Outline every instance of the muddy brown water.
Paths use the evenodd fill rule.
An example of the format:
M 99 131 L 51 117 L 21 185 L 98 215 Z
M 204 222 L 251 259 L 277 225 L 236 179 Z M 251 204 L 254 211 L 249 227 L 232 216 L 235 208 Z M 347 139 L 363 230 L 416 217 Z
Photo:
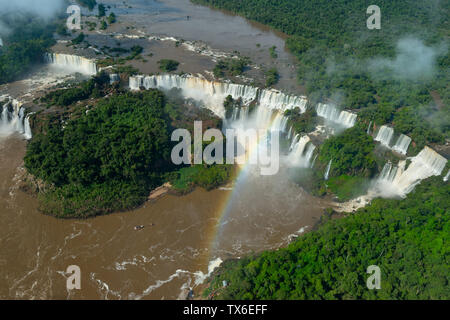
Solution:
M 18 173 L 23 163 L 27 143 L 19 134 L 0 138 L 0 299 L 184 299 L 190 286 L 195 289 L 208 272 L 208 267 L 215 261 L 241 257 L 246 254 L 284 246 L 295 236 L 311 229 L 329 204 L 323 200 L 312 197 L 295 185 L 283 174 L 272 177 L 242 177 L 231 187 L 208 191 L 197 189 L 185 196 L 166 195 L 135 210 L 84 220 L 61 220 L 39 213 L 37 199 L 19 189 Z M 284 50 L 283 36 L 264 27 L 228 13 L 192 5 L 188 0 L 165 0 L 161 1 L 128 1 L 133 9 L 116 7 L 119 18 L 144 28 L 148 33 L 179 37 L 188 40 L 202 40 L 215 49 L 230 51 L 237 50 L 252 57 L 254 62 L 268 66 L 276 64 L 282 75 L 281 87 L 299 89 L 294 80 L 293 57 Z M 33 86 L 46 88 L 35 81 L 23 81 L 0 87 L 0 92 L 20 96 L 31 91 Z M 78 265 L 81 270 L 81 290 L 67 290 L 65 269 L 70 265 Z M 268 48 L 274 45 L 278 46 L 279 58 L 274 61 L 269 57 Z M 198 57 L 194 67 L 209 69 L 214 65 Z M 135 231 L 134 226 L 144 225 L 143 230 Z M 193 59 L 186 58 L 186 65 Z
M 208 7 L 193 4 L 188 0 L 135 0 L 127 1 L 126 4 L 110 0 L 105 0 L 104 3 L 111 6 L 111 11 L 115 12 L 118 17 L 118 23 L 109 26 L 107 32 L 130 33 L 132 29 L 125 29 L 132 26 L 146 34 L 161 36 L 173 37 L 190 41 L 196 41 L 200 40 L 216 50 L 228 53 L 238 51 L 241 55 L 250 57 L 253 64 L 259 65 L 262 71 L 276 67 L 280 75 L 279 83 L 274 87 L 286 90 L 293 94 L 305 94 L 304 90 L 296 81 L 295 57 L 285 48 L 286 35 L 257 22 L 250 21 L 226 11 L 212 9 Z M 155 53 L 155 58 L 144 57 L 150 61 L 166 57 L 183 60 L 189 53 L 171 48 L 166 48 L 162 51 L 157 48 L 150 48 L 151 52 Z M 193 72 L 191 64 L 197 65 L 201 60 L 190 57 L 188 63 L 180 65 L 180 70 L 187 72 Z M 269 48 L 277 46 L 278 58 L 274 59 L 270 57 Z M 153 72 L 159 71 L 142 65 L 136 65 L 142 70 Z M 196 69 L 198 73 L 210 67 L 211 62 L 206 62 L 204 66 Z M 249 72 L 250 77 L 256 76 L 257 72 Z M 175 45 L 170 41 L 171 47 Z
M 210 191 L 199 189 L 185 196 L 166 195 L 135 210 L 84 220 L 63 220 L 44 215 L 39 212 L 37 198 L 18 190 L 17 169 L 22 165 L 26 142 L 19 136 L 14 135 L 0 139 L 0 297 L 8 299 L 142 299 L 174 299 L 186 297 L 186 288 L 194 287 L 208 271 L 208 265 L 215 259 L 235 258 L 252 252 L 279 247 L 289 242 L 289 237 L 304 227 L 311 228 L 320 216 L 326 204 L 309 196 L 300 189 L 274 179 L 245 184 L 232 195 L 232 191 L 224 188 Z M 70 265 L 78 265 L 81 270 L 81 290 L 67 291 L 65 270 Z M 142 230 L 134 231 L 136 225 L 145 225 Z

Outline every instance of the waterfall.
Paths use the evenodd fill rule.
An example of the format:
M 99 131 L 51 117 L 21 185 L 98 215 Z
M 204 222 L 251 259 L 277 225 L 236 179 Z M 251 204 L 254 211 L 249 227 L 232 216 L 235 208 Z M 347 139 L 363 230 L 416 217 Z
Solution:
M 313 168 L 315 164 L 316 160 L 318 156 L 318 154 L 316 154 L 313 159 L 311 163 L 311 168 Z
M 383 125 L 379 130 L 375 139 L 377 141 L 378 141 L 385 146 L 389 148 L 390 148 L 391 141 L 393 137 L 394 133 L 394 130 L 391 128 L 385 125 Z
M 30 140 L 32 138 L 32 134 L 31 127 L 29 121 L 29 119 L 30 115 L 28 114 L 25 119 L 24 122 L 24 135 L 25 139 Z
M 371 120 L 367 129 L 367 133 L 369 136 L 370 132 L 370 129 L 372 125 L 372 121 Z
M 280 133 L 286 133 L 287 129 L 287 122 L 288 118 L 283 113 L 275 109 L 270 109 L 262 105 L 258 105 L 252 114 L 248 114 L 248 107 L 234 108 L 232 118 L 224 122 L 224 127 L 234 129 L 247 129 L 251 128 L 261 130 L 261 129 L 269 134 L 276 131 Z M 282 157 L 283 161 L 282 163 L 288 166 L 293 167 L 307 168 L 312 166 L 312 158 L 316 149 L 315 145 L 311 143 L 310 139 L 307 135 L 301 136 L 298 133 L 292 140 L 290 149 L 287 155 Z M 266 143 L 264 141 L 250 147 L 251 150 L 266 150 Z M 240 144 L 245 144 L 245 141 L 236 141 Z M 253 152 L 254 156 L 258 152 Z
M 374 186 L 375 192 L 379 195 L 386 197 L 398 196 L 403 197 L 414 189 L 414 187 L 422 180 L 434 176 L 440 176 L 448 160 L 429 147 L 425 146 L 423 150 L 415 157 L 411 158 L 411 162 L 405 170 L 406 160 L 400 161 L 398 166 L 393 165 L 391 162 L 386 163 L 381 173 Z
M 179 76 L 181 75 L 163 74 L 165 75 L 145 76 L 140 75 L 130 77 L 129 82 L 130 89 L 133 90 L 156 88 L 167 91 L 176 88 L 181 89 L 183 96 L 189 98 L 205 103 L 206 107 L 212 111 L 217 115 L 223 118 L 225 113 L 223 106 L 223 102 L 229 94 L 235 99 L 241 98 L 244 105 L 248 105 L 253 102 L 268 109 L 276 109 L 282 111 L 299 107 L 302 113 L 306 110 L 306 97 L 288 95 L 273 89 L 262 89 L 246 85 L 236 84 L 224 82 L 211 81 L 201 78 L 188 75 Z
M 78 72 L 87 75 L 95 75 L 97 72 L 97 67 L 94 61 L 81 56 L 65 54 L 53 53 L 46 53 L 44 57 L 44 61 L 56 67 L 66 70 L 70 72 Z
M 229 94 L 235 99 L 242 98 L 243 107 L 234 109 L 231 118 L 224 120 L 224 126 L 229 128 L 242 129 L 254 128 L 266 130 L 272 132 L 276 131 L 286 133 L 288 118 L 284 116 L 284 111 L 298 107 L 301 112 L 305 112 L 307 101 L 305 97 L 288 95 L 273 89 L 262 89 L 250 86 L 223 82 L 211 81 L 201 78 L 188 75 L 182 76 L 178 75 L 164 74 L 166 75 L 147 76 L 139 75 L 130 77 L 129 86 L 131 90 L 155 88 L 168 91 L 174 88 L 180 89 L 184 97 L 204 102 L 205 106 L 219 116 L 225 118 L 225 111 L 223 105 L 225 99 Z M 316 147 L 310 141 L 310 137 L 296 135 L 292 141 L 287 159 L 290 165 L 298 167 L 310 167 L 312 158 Z M 340 121 L 345 124 L 354 123 L 356 115 L 346 112 L 342 112 Z M 249 103 L 255 103 L 256 107 L 255 111 L 249 116 Z M 289 127 L 288 140 L 293 136 L 293 129 Z
M 399 164 L 399 166 L 395 166 L 389 161 L 385 164 L 380 174 L 379 179 L 381 181 L 389 182 L 393 182 L 397 176 L 397 172 L 402 173 L 406 164 L 403 159 Z
M 231 121 L 236 121 L 239 117 L 240 113 L 240 109 L 239 107 L 235 107 L 233 110 L 233 112 L 231 117 Z
M 446 182 L 448 181 L 450 174 L 450 168 L 445 176 L 444 175 L 443 181 Z
M 23 133 L 24 131 L 24 119 L 25 109 L 21 107 L 21 105 L 17 100 L 13 100 L 12 103 L 13 109 L 16 110 L 18 109 L 18 115 L 13 115 L 11 124 L 13 125 L 13 130 L 17 132 Z
M 2 108 L 1 119 L 1 126 L 0 128 L 4 129 L 5 128 L 9 125 L 10 121 L 10 117 L 9 106 L 10 106 L 9 102 L 5 104 L 4 104 Z
M 292 130 L 293 132 L 292 127 L 292 125 L 289 129 L 287 137 L 288 140 L 290 140 L 292 136 Z
M 401 134 L 398 138 L 395 144 L 392 148 L 394 150 L 402 154 L 406 155 L 408 148 L 411 142 L 411 138 L 403 134 Z
M 140 86 L 141 88 L 143 86 L 143 82 L 144 76 L 138 75 L 136 76 L 130 76 L 129 79 L 129 88 L 132 90 L 140 90 Z
M 111 74 L 109 75 L 110 79 L 110 84 L 112 84 L 116 82 L 119 82 L 120 80 L 120 78 L 118 74 L 114 73 L 115 74 Z
M 305 168 L 307 167 L 311 167 L 311 159 L 313 155 L 315 149 L 315 145 L 311 143 L 309 136 L 305 135 L 301 136 L 297 135 L 294 139 L 292 145 L 291 150 L 288 156 L 288 161 L 291 166 L 297 167 L 301 167 Z
M 264 89 L 260 91 L 259 99 L 258 103 L 271 109 L 285 110 L 292 109 L 299 107 L 301 112 L 302 113 L 306 111 L 306 104 L 307 102 L 306 97 L 301 96 L 297 96 L 287 95 L 276 90 L 272 89 Z
M 391 145 L 394 135 L 394 129 L 385 125 L 380 127 L 375 140 L 380 142 L 383 145 L 401 154 L 406 155 L 409 146 L 412 140 L 411 138 L 403 134 L 398 137 L 394 145 L 392 147 Z
M 26 139 L 31 139 L 32 136 L 29 121 L 29 115 L 25 116 L 25 109 L 19 101 L 8 96 L 2 96 L 1 110 L 0 117 L 0 135 L 8 135 L 14 132 L 20 133 L 24 135 Z M 3 100 L 5 98 L 8 100 Z
M 298 135 L 297 133 L 292 140 L 289 150 L 290 151 L 292 151 L 294 147 L 298 141 L 300 137 L 299 133 Z
M 307 148 L 304 156 L 303 159 L 304 166 L 308 167 L 312 167 L 312 162 L 311 160 L 313 155 L 316 148 L 316 147 L 313 143 L 309 143 L 307 146 Z
M 329 176 L 329 174 L 332 162 L 332 159 L 331 159 L 328 164 L 326 170 L 324 177 L 324 180 L 328 180 Z
M 250 168 L 255 168 L 254 165 L 261 168 L 259 160 L 262 160 L 262 155 L 272 154 L 279 157 L 279 149 L 272 149 L 272 142 L 271 138 L 276 132 L 276 136 L 282 137 L 285 132 L 287 124 L 287 117 L 285 117 L 283 112 L 275 109 L 270 109 L 264 106 L 260 105 L 255 108 L 253 112 L 249 113 L 250 108 L 246 106 L 234 108 L 233 113 L 231 117 L 223 120 L 223 131 L 228 133 L 228 129 L 234 130 L 237 135 L 235 138 L 235 160 L 240 164 L 247 163 L 251 164 Z M 252 133 L 246 136 L 246 132 L 252 129 L 256 130 L 257 140 L 252 139 Z
M 288 118 L 283 115 L 282 113 L 278 112 L 277 113 L 271 127 L 271 131 L 275 131 L 284 132 L 286 128 L 287 124 Z
M 331 122 L 339 125 L 345 128 L 353 127 L 356 121 L 357 115 L 353 113 L 344 110 L 340 111 L 336 106 L 328 104 L 319 103 L 316 109 L 318 116 L 322 117 Z

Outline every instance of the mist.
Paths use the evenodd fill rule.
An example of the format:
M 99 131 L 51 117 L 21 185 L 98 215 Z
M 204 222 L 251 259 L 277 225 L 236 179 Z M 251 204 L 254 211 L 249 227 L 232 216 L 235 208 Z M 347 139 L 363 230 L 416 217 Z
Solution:
M 7 36 L 11 30 L 6 21 L 1 19 L 7 19 L 8 17 L 8 21 L 14 21 L 15 17 L 19 17 L 25 14 L 32 14 L 46 20 L 51 18 L 61 11 L 63 11 L 64 7 L 68 3 L 64 0 L 0 0 L 0 6 L 1 10 L 0 17 L 0 36 Z
M 0 7 L 2 11 L 2 14 L 21 13 L 29 13 L 34 14 L 46 19 L 50 18 L 62 10 L 65 3 L 64 0 L 15 0 L 0 0 Z
M 1 20 L 1 16 L 0 18 L 0 36 L 3 35 L 3 36 L 7 36 L 11 31 L 9 27 L 4 23 Z M 3 45 L 1 42 L 0 44 Z
M 437 58 L 447 52 L 447 46 L 443 44 L 435 47 L 425 45 L 421 40 L 411 37 L 399 39 L 396 45 L 396 56 L 393 58 L 375 58 L 368 61 L 368 69 L 370 73 L 375 79 L 382 80 L 391 80 L 389 79 L 418 81 L 431 80 L 436 75 L 437 69 Z

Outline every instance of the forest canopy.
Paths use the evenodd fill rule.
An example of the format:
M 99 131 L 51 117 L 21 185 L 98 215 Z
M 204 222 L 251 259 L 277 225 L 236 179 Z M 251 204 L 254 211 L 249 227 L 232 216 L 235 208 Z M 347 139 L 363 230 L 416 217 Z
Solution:
M 340 135 L 331 137 L 325 141 L 323 145 L 320 148 L 319 160 L 323 163 L 327 163 L 331 160 L 333 164 L 333 175 L 339 175 L 346 174 L 350 175 L 369 176 L 376 172 L 377 167 L 374 152 L 375 144 L 372 137 L 366 134 L 363 128 L 359 126 L 356 126 L 345 131 Z
M 0 84 L 10 82 L 25 74 L 30 68 L 34 64 L 43 62 L 43 56 L 50 46 L 54 44 L 53 33 L 56 29 L 56 26 L 50 23 L 47 23 L 36 17 L 30 15 L 16 16 L 10 16 L 6 15 L 0 16 L 0 21 L 6 24 L 11 31 L 5 36 L 0 34 L 4 45 L 0 47 Z
M 298 59 L 297 65 L 299 82 L 306 87 L 309 100 L 314 103 L 331 98 L 343 108 L 362 110 L 369 109 L 373 112 L 361 112 L 359 119 L 368 123 L 372 120 L 378 126 L 388 123 L 394 124 L 399 133 L 407 134 L 422 147 L 425 143 L 442 142 L 444 137 L 449 138 L 450 106 L 449 69 L 450 65 L 448 36 L 450 28 L 448 18 L 450 10 L 450 2 L 446 1 L 433 2 L 414 0 L 381 0 L 376 3 L 381 9 L 381 29 L 368 30 L 366 23 L 368 16 L 365 11 L 371 3 L 365 0 L 348 1 L 344 0 L 281 0 L 277 1 L 261 0 L 192 0 L 193 2 L 228 10 L 282 31 L 290 36 L 286 41 L 286 46 Z M 420 130 L 414 130 L 411 126 L 399 124 L 397 122 L 420 124 Z M 406 107 L 413 110 L 413 114 L 396 114 Z M 415 115 L 419 114 L 422 121 L 416 121 Z
M 450 215 L 448 211 L 450 195 L 450 184 L 443 185 L 440 176 L 422 182 L 406 199 L 398 200 L 376 199 L 368 206 L 342 219 L 333 219 L 326 221 L 316 230 L 302 236 L 287 247 L 236 260 L 228 260 L 220 266 L 204 295 L 216 299 L 406 299 L 450 299 L 450 270 L 449 266 L 450 252 Z M 381 270 L 381 290 L 369 290 L 366 285 L 367 276 L 366 270 L 369 265 L 378 265 Z M 224 279 L 228 285 L 222 286 Z
M 170 141 L 171 131 L 176 127 L 190 129 L 194 119 L 203 119 L 208 126 L 217 127 L 221 122 L 208 112 L 195 106 L 185 106 L 183 101 L 175 95 L 169 99 L 161 92 L 154 89 L 136 93 L 121 91 L 114 92 L 109 98 L 104 96 L 114 88 L 109 87 L 109 77 L 104 73 L 100 73 L 77 86 L 58 90 L 49 93 L 40 100 L 50 108 L 64 110 L 69 117 L 52 112 L 39 115 L 37 122 L 40 127 L 29 144 L 24 161 L 28 172 L 43 181 L 46 187 L 39 191 L 41 210 L 45 213 L 61 217 L 88 217 L 123 210 L 131 209 L 143 203 L 147 198 L 151 190 L 167 181 L 172 183 L 174 191 L 182 193 L 188 192 L 197 186 L 209 189 L 216 187 L 228 181 L 232 174 L 231 166 L 224 165 L 175 166 L 169 157 L 174 143 Z M 93 107 L 91 98 L 96 100 Z
M 37 134 L 29 145 L 25 159 L 25 167 L 35 176 L 54 186 L 54 188 L 43 194 L 44 211 L 57 215 L 75 215 L 83 216 L 104 213 L 111 210 L 124 209 L 134 206 L 146 196 L 150 188 L 158 186 L 161 182 L 161 175 L 168 165 L 170 152 L 169 135 L 167 124 L 164 118 L 164 97 L 162 93 L 153 90 L 148 92 L 136 94 L 127 93 L 99 101 L 96 106 L 86 114 L 69 122 L 64 126 L 53 123 L 44 134 Z
M 365 0 L 277 0 L 190 0 L 193 2 L 227 10 L 275 28 L 287 34 L 286 46 L 297 58 L 298 80 L 306 89 L 309 102 L 313 105 L 319 102 L 331 101 L 344 109 L 353 109 L 358 115 L 358 125 L 328 139 L 320 148 L 319 159 L 322 166 L 332 161 L 332 176 L 327 182 L 330 189 L 338 188 L 340 198 L 353 197 L 366 177 L 372 177 L 377 167 L 374 141 L 365 131 L 370 121 L 377 127 L 389 123 L 399 133 L 407 134 L 412 138 L 415 151 L 430 143 L 444 143 L 450 136 L 449 22 L 450 1 L 382 0 L 376 3 L 381 9 L 381 29 L 369 30 L 366 26 L 368 6 L 374 4 Z M 203 295 L 216 299 L 449 299 L 450 217 L 449 213 L 450 185 L 442 182 L 442 177 L 434 177 L 423 181 L 403 200 L 376 199 L 369 205 L 341 219 L 333 219 L 326 213 L 317 229 L 300 237 L 286 248 L 255 254 L 249 257 L 225 261 L 215 273 Z M 366 285 L 367 269 L 372 264 L 382 268 L 381 290 L 368 290 Z M 287 112 L 297 132 L 308 131 L 307 124 L 316 117 L 312 114 L 303 116 Z

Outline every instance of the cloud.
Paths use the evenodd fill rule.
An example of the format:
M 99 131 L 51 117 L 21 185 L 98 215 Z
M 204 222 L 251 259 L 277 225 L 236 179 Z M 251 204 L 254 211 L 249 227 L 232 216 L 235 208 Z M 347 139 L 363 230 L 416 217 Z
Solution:
M 7 25 L 0 20 L 0 36 L 4 36 L 8 35 L 11 31 L 9 27 L 7 27 Z M 2 43 L 1 45 L 3 45 Z
M 442 44 L 436 47 L 427 46 L 420 40 L 416 38 L 409 37 L 398 40 L 396 47 L 396 56 L 393 58 L 375 58 L 368 61 L 368 68 L 371 75 L 377 79 L 386 80 L 390 79 L 403 80 L 431 80 L 435 75 L 437 70 L 436 63 L 437 58 L 441 55 L 446 54 L 447 50 L 447 46 Z

